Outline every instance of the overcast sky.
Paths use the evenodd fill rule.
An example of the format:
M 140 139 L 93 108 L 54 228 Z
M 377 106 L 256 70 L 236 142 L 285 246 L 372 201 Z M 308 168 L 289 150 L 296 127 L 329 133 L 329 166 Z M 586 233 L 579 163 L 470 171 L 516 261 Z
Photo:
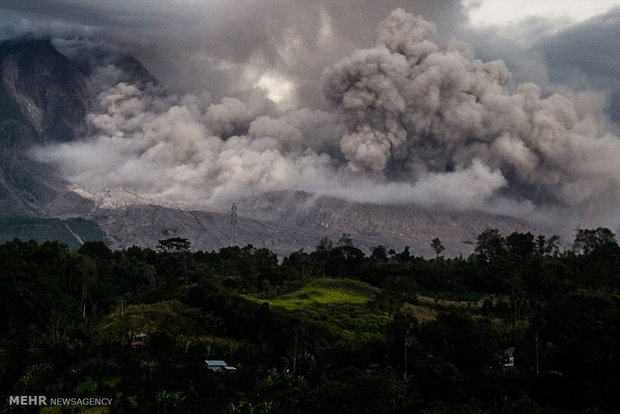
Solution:
M 608 91 L 614 99 L 613 116 L 620 119 L 620 82 L 615 81 L 620 73 L 620 11 L 618 0 L 446 0 L 383 1 L 367 0 L 312 0 L 308 1 L 258 0 L 108 0 L 102 3 L 83 0 L 1 0 L 0 5 L 0 36 L 6 38 L 29 32 L 46 33 L 61 37 L 81 36 L 107 38 L 121 44 L 140 59 L 154 75 L 173 91 L 208 91 L 216 98 L 237 93 L 243 89 L 259 86 L 283 106 L 323 107 L 319 81 L 321 71 L 356 49 L 373 46 L 376 25 L 398 6 L 437 24 L 440 38 L 456 37 L 472 43 L 482 60 L 505 59 L 516 81 L 531 80 L 538 82 L 570 83 Z
M 157 96 L 116 80 L 114 70 L 103 68 L 89 79 L 99 86 L 100 109 L 88 117 L 93 133 L 86 140 L 39 149 L 38 160 L 56 164 L 67 180 L 93 191 L 115 186 L 166 199 L 171 198 L 205 203 L 268 190 L 297 189 L 333 194 L 362 201 L 423 203 L 512 214 L 560 228 L 583 225 L 620 226 L 620 168 L 620 141 L 617 122 L 620 118 L 620 1 L 602 0 L 412 0 L 258 0 L 108 0 L 102 3 L 83 0 L 1 0 L 0 5 L 0 39 L 31 33 L 53 37 L 57 46 L 72 44 L 58 39 L 82 39 L 113 44 L 138 58 L 172 95 Z

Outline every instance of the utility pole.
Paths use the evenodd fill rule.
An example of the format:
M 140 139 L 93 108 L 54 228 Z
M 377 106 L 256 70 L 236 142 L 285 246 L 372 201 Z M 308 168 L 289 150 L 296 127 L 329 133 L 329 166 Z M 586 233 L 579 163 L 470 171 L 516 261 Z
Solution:
M 237 222 L 238 224 L 237 217 L 237 206 L 236 202 L 232 202 L 231 213 L 231 219 L 232 233 L 231 240 L 233 245 L 236 245 L 236 240 Z
M 407 375 L 408 365 L 407 345 L 407 328 L 405 328 L 404 341 L 404 372 L 405 376 Z
M 295 334 L 294 351 L 293 368 L 293 372 L 294 374 L 296 370 L 297 354 L 297 349 L 298 333 L 296 327 L 295 330 Z
M 127 300 L 121 299 L 120 302 L 121 306 L 120 319 L 119 317 L 120 334 L 121 342 L 124 346 L 124 340 L 123 342 L 124 334 L 124 328 L 123 324 L 124 320 L 124 309 L 126 301 Z
M 538 362 L 538 330 L 536 330 L 536 374 L 537 376 L 540 372 Z

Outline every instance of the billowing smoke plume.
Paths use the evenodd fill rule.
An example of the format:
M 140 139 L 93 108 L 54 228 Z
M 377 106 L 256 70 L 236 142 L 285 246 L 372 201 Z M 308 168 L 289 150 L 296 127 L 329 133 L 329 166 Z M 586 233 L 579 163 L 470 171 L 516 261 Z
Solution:
M 511 75 L 502 61 L 485 62 L 475 59 L 470 46 L 456 41 L 440 44 L 434 24 L 398 9 L 378 26 L 376 47 L 357 51 L 322 73 L 322 91 L 334 112 L 295 110 L 282 113 L 264 96 L 256 93 L 245 99 L 225 98 L 216 104 L 194 96 L 168 96 L 128 81 L 113 64 L 92 72 L 91 83 L 97 86 L 100 109 L 88 117 L 93 136 L 80 142 L 38 149 L 36 158 L 56 164 L 68 180 L 95 193 L 109 187 L 122 187 L 154 198 L 180 200 L 209 205 L 243 195 L 278 189 L 300 189 L 365 201 L 388 202 L 414 202 L 460 208 L 475 208 L 512 213 L 540 221 L 571 220 L 570 224 L 601 224 L 619 227 L 620 183 L 620 142 L 605 114 L 606 97 L 593 92 L 567 92 L 544 97 L 535 84 L 525 84 L 512 91 L 507 87 Z
M 444 44 L 438 43 L 434 24 L 398 9 L 379 25 L 376 48 L 357 51 L 323 73 L 323 90 L 326 97 L 339 111 L 345 131 L 340 146 L 352 169 L 379 172 L 416 182 L 431 173 L 448 172 L 478 164 L 500 172 L 507 182 L 502 193 L 516 199 L 526 199 L 540 206 L 560 205 L 593 217 L 610 214 L 616 215 L 620 201 L 620 143 L 604 113 L 606 102 L 605 96 L 591 92 L 556 94 L 542 98 L 540 88 L 533 84 L 522 84 L 514 92 L 507 89 L 510 74 L 502 61 L 485 62 L 475 59 L 469 45 L 454 41 Z
M 113 64 L 97 68 L 89 78 L 90 84 L 98 88 L 98 110 L 87 117 L 93 135 L 82 141 L 37 149 L 34 155 L 37 159 L 56 164 L 68 180 L 96 194 L 108 188 L 122 188 L 155 199 L 180 201 L 207 204 L 261 191 L 307 187 L 322 188 L 336 183 L 337 167 L 328 153 L 337 151 L 336 129 L 338 117 L 328 113 L 303 109 L 273 117 L 274 104 L 262 95 L 254 93 L 245 103 L 235 98 L 225 98 L 219 103 L 211 104 L 191 95 L 181 97 L 165 94 L 154 84 L 140 85 L 126 81 L 127 76 Z

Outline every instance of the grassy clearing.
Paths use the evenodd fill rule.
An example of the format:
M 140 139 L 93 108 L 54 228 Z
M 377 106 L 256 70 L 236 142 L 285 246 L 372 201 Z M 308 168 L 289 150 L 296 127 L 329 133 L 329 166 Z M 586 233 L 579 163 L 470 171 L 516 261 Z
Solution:
M 461 301 L 441 299 L 429 297 L 427 296 L 417 295 L 417 298 L 420 303 L 427 305 L 432 305 L 440 307 L 455 307 L 462 308 L 464 307 L 479 308 L 482 306 L 483 300 L 475 301 Z
M 510 297 L 506 295 L 486 295 L 475 301 L 463 301 L 442 299 L 430 297 L 429 296 L 417 295 L 417 299 L 421 305 L 426 305 L 441 308 L 464 308 L 481 309 L 485 300 L 490 300 L 495 306 L 499 301 L 510 302 Z
M 208 333 L 213 327 L 210 320 L 197 309 L 190 308 L 186 305 L 176 300 L 169 300 L 149 304 L 127 305 L 122 310 L 120 305 L 100 323 L 96 338 L 101 343 L 112 343 L 125 340 L 122 332 L 145 333 L 149 336 L 159 331 L 165 332 L 175 335 L 180 335 L 190 332 L 197 336 Z
M 336 304 L 340 303 L 357 304 L 364 304 L 374 297 L 378 290 L 362 282 L 345 279 L 330 279 L 325 278 L 314 280 L 298 290 L 274 298 L 268 299 L 257 298 L 252 296 L 245 296 L 250 300 L 261 303 L 266 302 L 271 306 L 278 306 L 290 310 L 299 309 L 312 304 Z
M 439 311 L 435 309 L 428 306 L 416 305 L 408 303 L 404 303 L 400 311 L 405 315 L 414 317 L 419 323 L 423 323 L 430 322 L 436 320 L 439 313 Z
M 421 295 L 417 295 L 418 303 L 414 304 L 406 303 L 403 307 L 401 311 L 415 317 L 419 322 L 423 323 L 435 320 L 440 311 L 448 309 L 470 309 L 478 312 L 482 307 L 485 300 L 491 300 L 494 306 L 501 301 L 507 302 L 511 299 L 505 295 L 489 295 L 482 297 L 477 301 L 464 301 L 441 299 Z

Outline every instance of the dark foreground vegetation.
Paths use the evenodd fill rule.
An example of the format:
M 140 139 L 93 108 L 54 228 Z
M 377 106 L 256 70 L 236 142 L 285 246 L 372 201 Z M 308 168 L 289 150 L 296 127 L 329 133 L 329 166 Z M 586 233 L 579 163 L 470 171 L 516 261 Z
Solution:
M 112 252 L 102 242 L 88 242 L 73 252 L 61 244 L 13 241 L 0 246 L 0 411 L 25 412 L 26 408 L 9 406 L 9 395 L 43 395 L 51 397 L 113 397 L 112 407 L 98 407 L 87 412 L 212 413 L 520 413 L 617 412 L 620 402 L 620 248 L 609 229 L 578 230 L 573 250 L 559 252 L 558 239 L 519 233 L 503 236 L 493 229 L 480 234 L 474 255 L 468 258 L 443 259 L 440 239 L 432 242 L 438 257 L 425 260 L 408 251 L 396 252 L 378 246 L 368 258 L 345 237 L 335 244 L 322 239 L 313 253 L 297 252 L 280 261 L 267 249 L 229 247 L 216 252 L 192 252 L 186 239 L 162 240 L 157 250 L 134 247 Z M 233 373 L 214 373 L 205 368 L 204 360 L 224 360 L 238 370 Z M 83 408 L 39 407 L 34 412 L 79 412 Z

